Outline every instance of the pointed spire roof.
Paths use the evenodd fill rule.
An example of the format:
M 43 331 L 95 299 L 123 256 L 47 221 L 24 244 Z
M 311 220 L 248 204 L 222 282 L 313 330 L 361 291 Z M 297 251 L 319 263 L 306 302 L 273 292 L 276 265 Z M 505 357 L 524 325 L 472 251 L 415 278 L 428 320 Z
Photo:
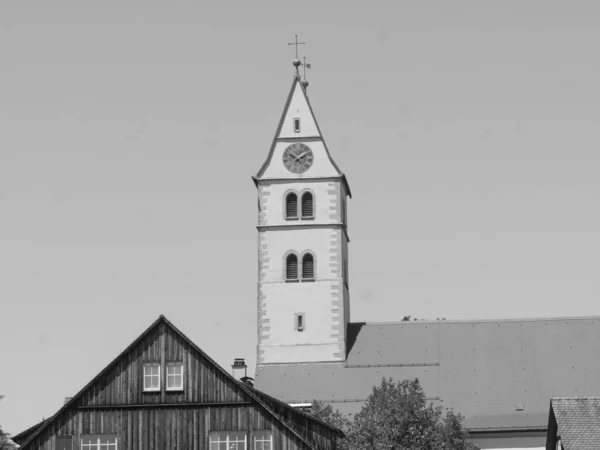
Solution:
M 312 142 L 316 141 L 321 142 L 330 167 L 328 176 L 341 177 L 346 187 L 347 194 L 351 196 L 350 191 L 345 175 L 339 168 L 331 156 L 328 149 L 308 97 L 305 84 L 302 83 L 300 75 L 296 73 L 293 78 L 292 84 L 270 148 L 268 156 L 253 180 L 257 183 L 261 179 L 279 178 L 266 173 L 272 161 L 278 143 L 282 142 L 301 141 Z M 294 130 L 294 120 L 301 117 L 301 125 L 299 133 Z M 305 178 L 312 178 L 309 173 Z

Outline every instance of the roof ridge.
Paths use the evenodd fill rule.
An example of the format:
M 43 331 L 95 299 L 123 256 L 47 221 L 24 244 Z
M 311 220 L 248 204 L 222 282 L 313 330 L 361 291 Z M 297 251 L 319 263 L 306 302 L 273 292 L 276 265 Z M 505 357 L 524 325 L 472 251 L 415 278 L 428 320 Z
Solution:
M 600 316 L 558 316 L 556 317 L 508 318 L 494 319 L 442 319 L 399 321 L 373 322 L 352 322 L 349 324 L 361 324 L 365 326 L 384 326 L 418 324 L 457 324 L 480 323 L 501 323 L 524 322 L 537 322 L 552 321 L 575 320 L 600 320 Z

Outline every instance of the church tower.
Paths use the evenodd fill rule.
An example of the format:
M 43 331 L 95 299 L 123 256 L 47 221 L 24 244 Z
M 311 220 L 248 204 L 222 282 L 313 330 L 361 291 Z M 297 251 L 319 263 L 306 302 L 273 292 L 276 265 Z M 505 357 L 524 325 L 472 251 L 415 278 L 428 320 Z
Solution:
M 258 365 L 282 363 L 327 362 L 346 361 L 346 330 L 349 317 L 347 198 L 351 196 L 346 178 L 331 157 L 307 96 L 307 82 L 302 82 L 298 72 L 299 61 L 295 60 L 296 73 L 274 138 L 266 160 L 254 178 L 258 193 Z

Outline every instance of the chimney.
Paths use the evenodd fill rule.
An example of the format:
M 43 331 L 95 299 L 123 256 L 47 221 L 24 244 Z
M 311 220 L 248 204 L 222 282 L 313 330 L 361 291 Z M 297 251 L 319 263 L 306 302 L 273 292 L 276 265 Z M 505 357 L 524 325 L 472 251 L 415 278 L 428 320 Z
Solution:
M 253 378 L 247 376 L 247 366 L 245 362 L 244 358 L 236 358 L 232 366 L 232 376 L 247 385 L 252 387 L 254 382 Z

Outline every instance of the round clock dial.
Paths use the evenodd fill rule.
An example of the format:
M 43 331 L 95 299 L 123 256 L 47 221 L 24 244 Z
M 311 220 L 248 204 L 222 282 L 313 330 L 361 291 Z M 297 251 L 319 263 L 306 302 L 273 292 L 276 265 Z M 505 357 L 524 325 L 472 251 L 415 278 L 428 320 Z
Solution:
M 299 174 L 308 170 L 312 165 L 314 158 L 312 151 L 307 145 L 300 143 L 294 143 L 286 148 L 283 153 L 283 164 L 290 172 Z

